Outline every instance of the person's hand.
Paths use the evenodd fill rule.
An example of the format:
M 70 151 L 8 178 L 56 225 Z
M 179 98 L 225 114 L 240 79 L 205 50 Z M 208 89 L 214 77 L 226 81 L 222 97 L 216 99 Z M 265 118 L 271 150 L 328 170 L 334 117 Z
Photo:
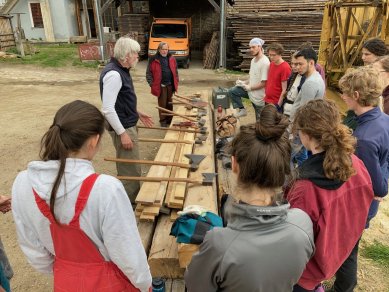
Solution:
M 236 79 L 235 85 L 238 86 L 242 86 L 244 83 L 242 80 L 238 79 L 237 81 Z
M 374 195 L 374 200 L 379 201 L 377 202 L 381 202 L 385 199 L 383 197 L 375 196 Z
M 148 115 L 140 112 L 138 112 L 140 121 L 147 127 L 151 127 L 155 124 L 154 123 L 151 116 Z
M 121 134 L 120 137 L 123 148 L 127 150 L 131 150 L 133 147 L 133 143 L 130 137 L 127 133 L 128 132 L 125 132 Z
M 251 87 L 247 84 L 242 84 L 243 89 L 248 92 L 249 91 L 251 91 Z
M 9 196 L 4 195 L 0 195 L 0 212 L 5 213 L 11 210 L 11 197 Z

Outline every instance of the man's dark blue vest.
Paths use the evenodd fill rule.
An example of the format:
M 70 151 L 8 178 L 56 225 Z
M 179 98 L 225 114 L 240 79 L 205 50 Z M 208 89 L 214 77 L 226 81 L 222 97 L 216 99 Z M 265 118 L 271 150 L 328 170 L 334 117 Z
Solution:
M 122 86 L 118 94 L 117 99 L 115 105 L 115 109 L 120 121 L 124 128 L 134 127 L 137 124 L 139 117 L 137 110 L 137 98 L 135 93 L 132 79 L 129 73 L 129 69 L 122 67 L 118 61 L 114 58 L 111 58 L 110 62 L 106 65 L 102 72 L 100 76 L 100 94 L 102 99 L 103 87 L 103 79 L 107 72 L 114 70 L 120 74 L 122 82 Z

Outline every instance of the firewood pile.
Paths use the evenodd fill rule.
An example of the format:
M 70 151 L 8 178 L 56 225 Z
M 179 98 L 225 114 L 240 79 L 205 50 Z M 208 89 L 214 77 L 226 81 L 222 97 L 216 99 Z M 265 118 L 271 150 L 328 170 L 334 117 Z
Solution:
M 210 43 L 205 46 L 203 54 L 203 68 L 206 69 L 214 69 L 216 68 L 218 63 L 219 49 L 219 32 L 213 32 L 213 34 Z
M 139 53 L 140 56 L 145 56 L 147 53 L 147 41 L 146 34 L 148 33 L 149 21 L 149 14 L 125 14 L 118 17 L 119 31 L 121 36 L 127 35 L 134 38 L 139 42 L 141 49 Z
M 289 61 L 292 53 L 304 42 L 310 42 L 317 51 L 319 47 L 325 0 L 304 0 L 288 1 L 284 0 L 276 1 L 254 0 L 236 0 L 233 8 L 229 8 L 228 18 L 228 29 L 233 32 L 233 41 L 238 43 L 238 49 L 239 53 L 237 57 L 242 60 L 241 64 L 235 68 L 245 71 L 249 70 L 251 57 L 248 53 L 248 42 L 254 37 L 259 37 L 266 41 L 265 46 L 271 43 L 280 42 L 285 48 L 284 59 Z

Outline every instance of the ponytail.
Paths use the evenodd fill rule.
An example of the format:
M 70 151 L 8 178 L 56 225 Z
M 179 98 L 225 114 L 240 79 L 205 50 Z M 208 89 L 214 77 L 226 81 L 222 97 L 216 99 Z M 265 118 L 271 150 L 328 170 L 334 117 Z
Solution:
M 55 216 L 55 202 L 59 187 L 64 176 L 66 164 L 66 160 L 71 152 L 78 152 L 89 138 L 95 135 L 102 135 L 104 131 L 104 125 L 105 121 L 103 116 L 99 110 L 94 106 L 88 103 L 77 100 L 60 108 L 56 114 L 52 125 L 42 138 L 41 143 L 40 157 L 43 161 L 54 160 L 59 160 L 59 169 L 52 188 L 50 199 L 50 210 L 55 221 L 58 222 Z
M 343 181 L 347 181 L 355 172 L 352 162 L 352 154 L 354 153 L 356 141 L 352 134 L 350 129 L 341 123 L 339 112 L 334 102 L 327 100 L 318 99 L 310 101 L 299 109 L 296 114 L 293 125 L 293 132 L 300 130 L 318 142 L 320 147 L 325 151 L 325 156 L 323 165 L 325 176 L 330 179 Z

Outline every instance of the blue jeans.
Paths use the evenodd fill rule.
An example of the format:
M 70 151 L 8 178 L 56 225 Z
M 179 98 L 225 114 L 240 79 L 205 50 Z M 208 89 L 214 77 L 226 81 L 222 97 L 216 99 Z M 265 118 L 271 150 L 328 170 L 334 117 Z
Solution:
M 242 87 L 238 86 L 234 86 L 228 90 L 228 95 L 230 99 L 234 109 L 239 108 L 244 108 L 243 101 L 242 103 L 242 98 L 250 99 L 249 98 L 248 93 Z M 259 106 L 252 103 L 255 113 L 257 122 L 259 120 L 260 114 L 264 106 Z
M 302 144 L 300 138 L 297 136 L 296 135 L 291 143 L 292 147 L 291 160 L 291 165 L 294 166 L 292 165 L 296 162 L 298 166 L 302 166 L 301 165 L 304 161 L 308 159 L 308 153 L 306 149 Z

